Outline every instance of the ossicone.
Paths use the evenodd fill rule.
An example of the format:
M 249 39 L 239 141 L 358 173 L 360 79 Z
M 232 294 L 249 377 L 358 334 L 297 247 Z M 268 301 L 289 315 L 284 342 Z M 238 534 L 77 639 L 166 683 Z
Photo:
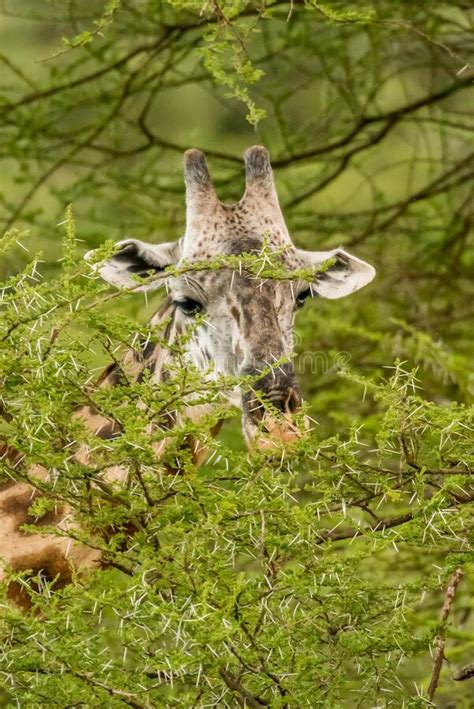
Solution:
M 210 191 L 214 194 L 214 188 L 207 165 L 206 157 L 202 151 L 195 149 L 189 149 L 184 154 L 184 175 L 187 192 L 195 193 L 197 191 Z
M 258 145 L 248 148 L 244 155 L 246 178 L 247 183 L 273 182 L 273 174 L 268 150 L 265 147 Z

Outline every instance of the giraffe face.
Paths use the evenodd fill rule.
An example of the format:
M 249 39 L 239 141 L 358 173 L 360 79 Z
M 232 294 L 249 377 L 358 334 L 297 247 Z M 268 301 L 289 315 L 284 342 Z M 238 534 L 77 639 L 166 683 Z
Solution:
M 194 320 L 193 336 L 188 345 L 188 356 L 195 366 L 213 376 L 221 374 L 248 376 L 249 385 L 242 387 L 238 399 L 243 411 L 243 426 L 246 439 L 250 442 L 261 429 L 266 430 L 264 419 L 279 417 L 290 419 L 301 405 L 301 396 L 291 362 L 293 350 L 293 329 L 295 312 L 302 303 L 308 290 L 307 285 L 272 281 L 263 281 L 244 273 L 222 269 L 223 270 L 170 279 L 169 293 L 175 305 L 177 322 L 184 328 Z M 286 424 L 286 435 L 293 437 L 294 430 Z
M 251 370 L 267 368 L 278 360 L 291 357 L 293 349 L 293 324 L 295 311 L 305 289 L 282 282 L 265 281 L 227 269 L 212 273 L 172 279 L 169 288 L 169 293 L 176 308 L 177 315 L 184 324 L 198 320 L 194 333 L 197 358 L 220 373 L 238 375 Z
M 243 428 L 248 443 L 259 441 L 264 448 L 271 438 L 289 442 L 298 436 L 291 419 L 301 405 L 301 395 L 291 363 L 295 312 L 311 294 L 327 298 L 340 298 L 368 284 L 376 272 L 371 266 L 341 249 L 325 252 L 306 252 L 295 248 L 291 241 L 278 201 L 267 151 L 257 145 L 246 152 L 246 192 L 236 205 L 224 205 L 217 199 L 202 152 L 191 150 L 185 156 L 185 169 L 187 220 L 185 236 L 177 242 L 155 245 L 133 240 L 120 242 L 116 253 L 98 268 L 102 276 L 112 284 L 136 290 L 150 290 L 166 282 L 169 295 L 174 305 L 174 320 L 180 329 L 192 324 L 193 335 L 187 347 L 188 358 L 203 371 L 216 374 L 249 375 L 247 382 L 241 389 L 240 400 L 243 411 Z M 262 280 L 247 272 L 226 267 L 216 270 L 186 270 L 187 265 L 212 259 L 220 255 L 259 254 L 265 242 L 289 271 L 303 268 L 315 272 L 312 283 L 295 280 L 286 281 Z M 171 277 L 164 271 L 168 265 L 177 265 L 185 272 Z M 155 275 L 149 283 L 138 285 L 134 275 L 146 276 Z

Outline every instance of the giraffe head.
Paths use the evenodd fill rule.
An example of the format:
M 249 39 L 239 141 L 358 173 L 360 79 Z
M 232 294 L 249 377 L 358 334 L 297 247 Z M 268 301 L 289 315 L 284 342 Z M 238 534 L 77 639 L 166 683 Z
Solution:
M 231 375 L 251 375 L 252 385 L 241 390 L 238 397 L 243 410 L 243 429 L 248 443 L 256 441 L 264 448 L 272 438 L 290 442 L 298 435 L 291 419 L 301 405 L 301 395 L 291 362 L 295 313 L 311 295 L 332 299 L 346 296 L 369 283 L 376 274 L 372 266 L 340 249 L 323 252 L 309 252 L 298 249 L 292 244 L 279 203 L 267 149 L 256 145 L 245 152 L 246 188 L 242 199 L 234 205 L 223 204 L 217 197 L 208 170 L 204 154 L 197 150 L 186 151 L 184 158 L 186 193 L 186 228 L 184 236 L 176 242 L 154 245 L 131 239 L 119 242 L 117 252 L 98 268 L 103 278 L 117 287 L 150 290 L 165 283 L 174 305 L 176 321 L 184 326 L 200 315 L 188 348 L 190 359 L 202 369 Z M 263 280 L 243 270 L 224 267 L 217 270 L 188 270 L 180 275 L 171 276 L 163 271 L 170 265 L 181 266 L 214 259 L 218 256 L 261 253 L 264 243 L 289 271 L 308 268 L 315 272 L 312 283 L 295 280 Z M 137 285 L 136 275 L 145 276 L 156 274 L 147 284 Z M 317 272 L 328 260 L 332 264 L 322 272 Z

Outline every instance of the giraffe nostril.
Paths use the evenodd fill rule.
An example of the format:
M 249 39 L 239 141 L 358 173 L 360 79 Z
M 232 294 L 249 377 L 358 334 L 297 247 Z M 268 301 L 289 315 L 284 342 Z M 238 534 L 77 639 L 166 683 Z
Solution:
M 268 404 L 272 407 L 283 414 L 294 414 L 301 406 L 301 398 L 297 389 L 291 387 L 284 390 L 279 389 L 275 390 L 266 391 L 262 398 L 253 397 L 249 397 L 245 400 L 248 406 L 248 412 L 255 420 L 261 420 L 265 414 Z
M 296 412 L 301 406 L 301 398 L 298 389 L 292 386 L 285 388 L 272 388 L 265 392 L 265 399 L 279 411 L 285 414 L 291 414 Z
M 263 417 L 272 409 L 285 415 L 291 415 L 298 411 L 302 402 L 297 382 L 290 364 L 283 364 L 274 371 L 259 378 L 243 393 L 244 410 L 249 417 L 255 421 L 262 421 Z M 258 370 L 247 369 L 245 373 L 254 375 Z
M 300 408 L 301 404 L 301 398 L 298 391 L 294 387 L 289 387 L 287 397 L 284 406 L 284 410 L 283 408 L 284 413 L 294 413 Z

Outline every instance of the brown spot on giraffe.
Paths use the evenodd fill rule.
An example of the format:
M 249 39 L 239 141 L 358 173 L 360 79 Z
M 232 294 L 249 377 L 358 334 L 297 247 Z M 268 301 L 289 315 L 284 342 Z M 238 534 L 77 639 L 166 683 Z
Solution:
M 67 585 L 72 580 L 72 569 L 61 550 L 52 544 L 47 544 L 39 551 L 17 555 L 12 564 L 13 571 L 28 571 L 29 577 L 26 584 L 16 581 L 10 582 L 7 591 L 8 598 L 24 609 L 29 610 L 32 605 L 32 597 L 28 590 L 28 586 L 34 592 L 38 591 L 43 581 L 50 584 L 52 590 L 60 589 Z

